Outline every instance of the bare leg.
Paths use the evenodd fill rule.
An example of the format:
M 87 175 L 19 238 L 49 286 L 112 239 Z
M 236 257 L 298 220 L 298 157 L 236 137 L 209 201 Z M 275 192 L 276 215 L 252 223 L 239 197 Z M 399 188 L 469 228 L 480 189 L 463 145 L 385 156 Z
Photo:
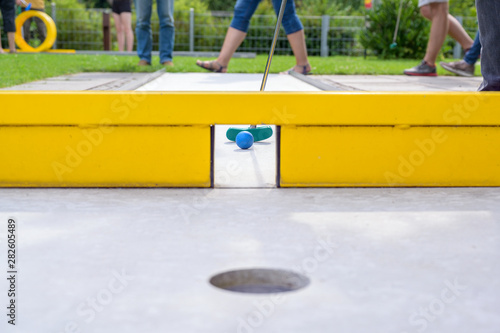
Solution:
M 131 25 L 131 13 L 125 12 L 121 14 L 121 16 L 122 28 L 125 36 L 127 51 L 131 52 L 133 50 L 134 42 L 134 36 Z
M 197 60 L 197 65 L 213 70 L 217 70 L 221 67 L 227 67 L 234 53 L 244 40 L 247 34 L 245 32 L 229 27 L 222 47 L 220 53 L 218 57 L 215 61 L 203 61 Z M 228 70 L 226 68 L 222 68 L 221 72 L 225 72 Z
M 226 66 L 229 64 L 231 58 L 234 53 L 244 40 L 246 37 L 247 33 L 233 28 L 229 27 L 222 47 L 221 51 L 217 60 L 221 65 Z
M 10 51 L 10 53 L 16 53 L 15 38 L 15 32 L 8 32 L 7 34 L 8 38 L 8 42 Z
M 118 48 L 120 52 L 124 51 L 124 32 L 122 26 L 123 26 L 121 18 L 119 14 L 115 13 L 113 13 L 113 16 L 115 24 L 117 40 L 118 44 Z
M 430 66 L 435 66 L 435 62 L 446 37 L 448 30 L 448 3 L 429 3 L 430 10 L 431 30 L 426 52 L 424 59 Z
M 471 37 L 470 37 L 462 26 L 456 18 L 449 14 L 448 13 L 448 17 L 449 25 L 448 34 L 460 44 L 464 50 L 466 50 L 472 47 L 473 43 L 473 41 Z
M 287 35 L 290 44 L 293 52 L 296 59 L 296 64 L 293 69 L 295 71 L 299 73 L 308 72 L 311 70 L 311 66 L 309 65 L 306 45 L 305 38 L 304 30 L 301 30 L 294 33 Z
M 3 47 L 1 41 L 1 37 L 0 39 L 0 54 L 4 54 L 5 52 L 3 49 Z M 0 30 L 0 37 L 1 35 L 1 28 Z

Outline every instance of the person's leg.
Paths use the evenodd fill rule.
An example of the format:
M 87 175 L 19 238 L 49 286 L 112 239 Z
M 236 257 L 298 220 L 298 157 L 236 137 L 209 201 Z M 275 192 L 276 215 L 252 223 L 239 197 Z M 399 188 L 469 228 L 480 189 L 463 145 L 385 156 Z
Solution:
M 0 54 L 5 54 L 5 51 L 3 50 L 2 41 L 1 43 L 1 38 L 0 39 Z M 1 36 L 1 27 L 0 29 L 0 36 Z
M 7 32 L 8 42 L 10 53 L 16 53 L 15 38 L 15 32 Z
M 234 53 L 245 39 L 248 31 L 250 20 L 261 0 L 237 0 L 234 9 L 233 19 L 227 32 L 221 50 L 217 59 L 213 61 L 203 61 L 197 60 L 196 65 L 215 72 L 227 72 L 227 67 Z
M 420 64 L 412 68 L 404 70 L 404 74 L 412 76 L 437 76 L 437 72 L 435 62 L 446 37 L 448 29 L 448 2 L 439 2 L 419 1 L 420 12 L 423 17 L 431 21 L 431 29 L 426 52 L 424 58 Z
M 221 66 L 227 67 L 233 55 L 246 37 L 247 33 L 233 28 L 229 27 L 225 38 L 219 55 L 217 61 Z
M 130 12 L 123 12 L 120 14 L 122 26 L 122 30 L 123 30 L 126 43 L 126 48 L 129 52 L 133 50 L 134 42 L 134 35 L 132 30 L 131 21 L 131 17 L 132 17 Z
M 470 37 L 457 19 L 448 13 L 448 8 L 446 8 L 448 22 L 447 27 L 446 33 L 448 34 L 459 43 L 460 43 L 463 49 L 466 50 L 470 49 L 473 43 L 473 41 Z M 425 18 L 431 21 L 434 26 L 434 20 L 436 13 L 435 6 L 439 4 L 443 5 L 448 2 L 431 2 L 424 5 L 423 4 L 420 8 L 421 15 Z M 445 6 L 448 7 L 448 5 Z
M 288 0 L 283 15 L 282 25 L 287 35 L 287 38 L 290 44 L 296 60 L 296 65 L 291 69 L 294 71 L 299 73 L 306 74 L 310 72 L 311 68 L 308 61 L 307 50 L 305 39 L 305 36 L 302 23 L 296 13 L 295 8 L 294 0 Z M 278 17 L 282 0 L 273 0 L 273 6 L 276 14 Z
M 0 0 L 0 12 L 2 15 L 2 17 L 5 17 L 3 2 L 3 1 Z M 5 50 L 4 52 L 3 47 L 1 40 L 1 37 L 0 39 L 0 54 L 5 54 Z M 2 31 L 0 26 L 0 38 L 1 36 L 1 31 Z M 5 25 L 5 22 L 4 23 Z
M 299 73 L 303 74 L 307 74 L 311 71 L 311 67 L 308 60 L 307 50 L 306 46 L 304 30 L 300 30 L 300 31 L 287 35 L 288 40 L 290 43 L 293 52 L 296 59 L 296 64 L 292 70 Z
M 467 63 L 473 65 L 476 63 L 480 56 L 481 48 L 480 35 L 479 30 L 478 30 L 475 37 L 474 42 L 472 46 L 468 52 L 465 55 L 463 60 Z
M 4 23 L 4 30 L 7 34 L 8 42 L 8 46 L 11 53 L 16 53 L 15 38 L 15 34 L 16 30 L 15 21 L 16 14 L 15 13 L 15 1 L 2 1 L 0 4 L 2 15 Z
M 460 23 L 456 18 L 449 14 L 448 15 L 448 34 L 460 44 L 464 50 L 468 50 L 472 47 L 473 43 L 472 39 L 467 33 Z
M 171 66 L 172 65 L 174 42 L 175 37 L 174 16 L 174 0 L 157 0 L 157 9 L 160 25 L 160 34 L 159 38 L 160 44 L 159 50 L 160 56 L 160 63 L 162 64 Z
M 477 31 L 473 45 L 465 55 L 463 60 L 448 63 L 444 62 L 440 62 L 440 64 L 444 69 L 461 76 L 474 76 L 475 70 L 475 65 L 480 55 L 481 48 L 481 44 L 479 38 L 479 30 Z
M 448 2 L 440 2 L 438 3 L 431 3 L 427 6 L 430 6 L 430 10 L 431 30 L 426 52 L 424 59 L 428 65 L 435 66 L 435 62 L 442 46 L 445 40 L 448 29 Z
M 23 37 L 26 42 L 27 43 L 29 44 L 30 39 L 31 35 L 30 31 L 31 23 L 33 19 L 34 18 L 28 18 L 23 25 L 22 29 L 23 33 Z
M 216 60 L 209 61 L 205 61 L 197 60 L 196 64 L 201 67 L 208 70 L 216 72 L 226 73 L 228 65 L 234 53 L 245 39 L 247 33 L 236 29 L 232 27 L 229 27 L 226 34 L 220 53 Z
M 123 25 L 122 20 L 120 15 L 114 12 L 112 13 L 115 25 L 118 48 L 120 52 L 124 51 L 124 36 Z
M 46 27 L 43 21 L 39 18 L 35 18 L 34 17 L 38 32 L 38 34 L 41 42 L 42 44 L 46 37 Z
M 136 24 L 137 46 L 137 53 L 141 61 L 139 63 L 140 65 L 151 64 L 152 38 L 151 24 L 150 23 L 152 8 L 152 0 L 136 0 L 136 12 L 137 20 Z
M 500 2 L 491 0 L 476 0 L 476 4 L 482 49 L 481 58 L 481 70 L 483 77 L 483 81 L 479 89 L 481 91 L 500 91 L 500 43 L 498 42 L 500 39 Z

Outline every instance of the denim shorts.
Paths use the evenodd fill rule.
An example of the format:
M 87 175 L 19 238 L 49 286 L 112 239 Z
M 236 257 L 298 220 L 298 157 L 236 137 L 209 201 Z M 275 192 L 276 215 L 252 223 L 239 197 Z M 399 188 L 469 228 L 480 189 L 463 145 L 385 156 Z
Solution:
M 13 0 L 0 0 L 0 9 L 4 23 L 4 28 L 5 32 L 16 32 L 15 17 L 16 17 L 15 8 L 15 1 Z
M 234 10 L 234 16 L 230 26 L 235 29 L 242 31 L 246 33 L 248 31 L 250 20 L 258 6 L 261 0 L 237 0 Z M 293 0 L 287 0 L 285 11 L 283 15 L 282 25 L 287 35 L 303 30 L 303 26 L 295 10 L 295 5 Z M 281 0 L 272 0 L 274 9 L 278 16 L 281 4 Z
M 130 0 L 114 0 L 112 4 L 112 12 L 117 14 L 126 13 L 131 13 L 131 5 Z

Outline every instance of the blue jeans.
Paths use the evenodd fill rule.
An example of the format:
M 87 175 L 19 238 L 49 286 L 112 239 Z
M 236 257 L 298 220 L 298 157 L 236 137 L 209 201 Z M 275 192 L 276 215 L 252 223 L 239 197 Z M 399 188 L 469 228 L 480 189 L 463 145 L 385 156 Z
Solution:
M 474 65 L 477 61 L 480 55 L 481 51 L 481 47 L 479 30 L 478 30 L 475 37 L 474 42 L 472 46 L 466 54 L 465 53 L 464 60 L 465 62 L 471 65 Z
M 233 19 L 230 25 L 233 28 L 246 33 L 248 31 L 250 20 L 261 0 L 237 0 L 234 10 L 234 14 Z M 283 16 L 282 25 L 287 35 L 291 34 L 298 31 L 303 30 L 303 26 L 295 11 L 294 0 L 287 0 Z M 281 4 L 281 0 L 272 0 L 274 9 L 277 16 L 279 13 Z
M 483 81 L 479 89 L 481 91 L 500 91 L 500 19 L 500 1 L 496 0 L 476 0 L 477 13 L 482 47 L 481 62 L 481 70 L 483 77 Z
M 173 13 L 174 11 L 174 0 L 157 0 L 157 11 L 159 19 L 160 28 L 159 45 L 160 63 L 167 61 L 172 61 L 173 57 L 173 52 L 175 33 Z M 137 17 L 136 28 L 137 48 L 137 52 L 140 59 L 151 63 L 152 39 L 151 21 L 152 9 L 152 0 L 135 0 L 135 4 Z

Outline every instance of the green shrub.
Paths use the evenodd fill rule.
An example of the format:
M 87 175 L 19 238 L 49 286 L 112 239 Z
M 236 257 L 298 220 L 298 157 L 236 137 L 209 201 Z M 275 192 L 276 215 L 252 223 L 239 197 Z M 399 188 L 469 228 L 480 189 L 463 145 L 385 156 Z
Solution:
M 233 0 L 207 0 L 205 1 L 208 6 L 209 10 L 216 11 L 232 11 L 236 2 Z
M 296 0 L 296 7 L 298 15 L 320 16 L 323 15 L 338 16 L 353 15 L 351 6 L 343 6 L 339 1 L 333 0 Z
M 93 10 L 87 10 L 85 5 L 76 0 L 57 0 L 56 11 L 57 43 L 57 49 L 64 49 L 93 50 L 103 50 L 102 14 L 101 12 Z M 50 9 L 48 8 L 46 10 L 50 15 Z
M 367 19 L 368 26 L 359 36 L 360 43 L 368 50 L 374 52 L 378 57 L 383 59 L 396 58 L 407 58 L 418 59 L 424 57 L 429 35 L 429 29 L 430 25 L 420 14 L 417 4 L 417 0 L 404 0 L 403 4 L 401 17 L 396 41 L 397 47 L 391 49 L 397 18 L 400 0 L 383 0 L 381 4 L 374 9 L 369 11 Z
M 449 6 L 449 10 L 450 14 L 456 16 L 460 16 L 475 17 L 476 13 L 475 0 L 453 0 L 455 1 L 450 1 Z

